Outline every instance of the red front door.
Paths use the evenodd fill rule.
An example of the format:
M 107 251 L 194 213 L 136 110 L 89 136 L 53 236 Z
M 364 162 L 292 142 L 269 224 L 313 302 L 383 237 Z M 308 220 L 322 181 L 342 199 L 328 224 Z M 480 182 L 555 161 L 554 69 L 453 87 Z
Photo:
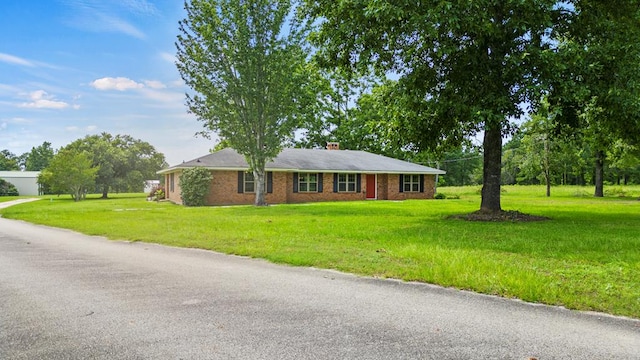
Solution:
M 376 199 L 376 175 L 374 174 L 367 174 L 366 177 L 366 198 L 369 199 Z

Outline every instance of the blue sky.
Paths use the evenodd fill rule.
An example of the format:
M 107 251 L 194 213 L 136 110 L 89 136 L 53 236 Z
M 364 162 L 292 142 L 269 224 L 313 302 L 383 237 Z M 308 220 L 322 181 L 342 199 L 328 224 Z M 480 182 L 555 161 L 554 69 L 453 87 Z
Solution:
M 0 150 L 7 149 L 19 156 L 47 140 L 57 149 L 85 135 L 106 132 L 113 134 L 127 134 L 150 143 L 163 154 L 171 165 L 206 154 L 216 141 L 193 136 L 203 125 L 187 112 L 184 102 L 184 94 L 187 90 L 175 66 L 175 42 L 178 31 L 178 22 L 185 14 L 181 0 L 3 0 L 0 4 L 0 106 Z

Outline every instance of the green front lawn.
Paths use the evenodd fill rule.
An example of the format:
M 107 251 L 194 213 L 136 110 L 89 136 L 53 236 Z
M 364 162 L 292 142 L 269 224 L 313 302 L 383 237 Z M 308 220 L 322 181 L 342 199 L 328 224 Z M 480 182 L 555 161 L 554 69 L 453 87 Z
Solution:
M 25 196 L 0 196 L 0 203 L 5 202 L 16 200 L 18 199 L 25 198 Z
M 480 207 L 479 187 L 440 188 L 438 192 L 461 197 L 456 199 L 399 202 L 383 201 L 281 205 L 259 208 L 248 206 L 188 208 L 164 202 L 158 203 L 145 201 L 144 195 L 121 195 L 109 200 L 91 199 L 78 203 L 66 198 L 49 198 L 0 210 L 3 217 L 23 219 L 32 222 L 77 230 L 84 233 L 116 239 L 152 242 L 174 246 L 194 247 L 267 259 L 277 263 L 335 269 L 358 274 L 432 283 L 485 293 L 584 310 L 592 310 L 640 318 L 640 187 L 611 187 L 608 198 L 596 199 L 591 196 L 592 188 L 554 187 L 551 198 L 544 197 L 544 187 L 506 186 L 503 192 L 503 208 L 552 218 L 544 222 L 486 223 L 449 219 L 450 215 L 473 212 Z

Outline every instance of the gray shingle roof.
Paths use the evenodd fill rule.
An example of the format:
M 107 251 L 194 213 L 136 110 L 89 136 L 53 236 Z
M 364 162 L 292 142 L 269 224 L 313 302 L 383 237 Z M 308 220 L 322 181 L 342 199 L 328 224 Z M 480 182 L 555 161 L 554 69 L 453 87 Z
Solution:
M 288 149 L 283 150 L 274 160 L 266 164 L 266 171 L 308 172 L 339 172 L 362 173 L 403 173 L 426 174 L 445 174 L 444 171 L 421 165 L 370 153 L 365 151 L 310 149 Z M 220 170 L 248 170 L 248 165 L 244 157 L 231 148 L 227 148 L 198 158 L 160 171 L 159 173 L 168 173 L 176 169 L 181 169 L 199 166 Z

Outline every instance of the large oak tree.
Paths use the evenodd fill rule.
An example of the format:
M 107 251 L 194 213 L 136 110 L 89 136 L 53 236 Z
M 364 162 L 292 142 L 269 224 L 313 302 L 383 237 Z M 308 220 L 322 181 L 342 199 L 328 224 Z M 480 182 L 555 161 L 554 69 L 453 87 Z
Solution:
M 80 152 L 85 152 L 91 155 L 92 165 L 99 168 L 95 178 L 95 185 L 102 194 L 102 198 L 107 198 L 110 191 L 126 192 L 137 192 L 143 189 L 145 180 L 158 179 L 156 172 L 167 165 L 163 154 L 158 152 L 151 144 L 127 135 L 114 135 L 104 132 L 99 135 L 88 135 L 83 138 L 75 140 L 63 148 Z
M 310 17 L 319 22 L 319 28 L 312 39 L 319 48 L 319 59 L 324 66 L 338 66 L 355 72 L 366 73 L 373 70 L 380 75 L 393 74 L 400 79 L 391 97 L 397 108 L 395 115 L 403 131 L 398 135 L 419 148 L 432 148 L 441 142 L 460 143 L 466 137 L 483 134 L 484 170 L 481 210 L 489 212 L 501 212 L 500 195 L 501 154 L 502 138 L 512 129 L 511 121 L 524 114 L 523 103 L 535 104 L 542 96 L 541 82 L 548 59 L 551 55 L 549 37 L 551 29 L 560 13 L 555 1 L 544 0 L 530 1 L 499 0 L 461 1 L 383 1 L 379 0 L 355 1 L 306 0 L 306 8 Z
M 306 33 L 292 15 L 292 0 L 190 0 L 185 2 L 186 18 L 180 22 L 180 32 L 177 43 L 177 67 L 183 79 L 194 92 L 186 94 L 186 103 L 190 112 L 203 122 L 205 136 L 214 131 L 233 148 L 245 156 L 256 181 L 255 205 L 265 205 L 265 165 L 281 151 L 284 142 L 291 139 L 307 111 L 316 99 L 309 87 L 313 82 L 310 78 L 313 74 L 306 60 L 308 53 L 304 48 Z

